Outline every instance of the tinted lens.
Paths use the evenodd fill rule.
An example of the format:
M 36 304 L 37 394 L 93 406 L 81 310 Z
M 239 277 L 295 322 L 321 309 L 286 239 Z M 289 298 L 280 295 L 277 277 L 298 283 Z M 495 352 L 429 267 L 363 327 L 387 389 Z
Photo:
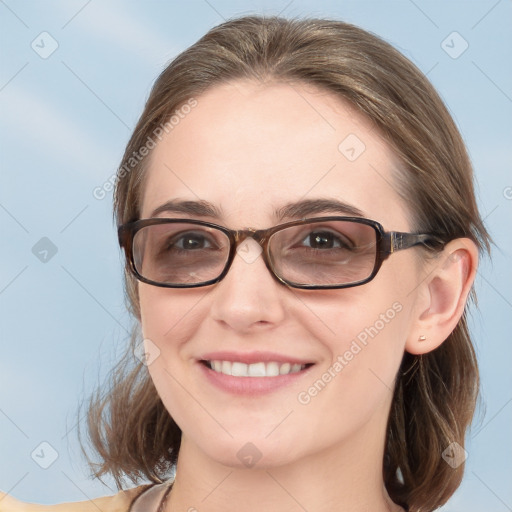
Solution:
M 227 262 L 230 248 L 229 239 L 226 234 L 217 229 L 185 222 L 181 223 L 158 224 L 147 226 L 136 232 L 133 242 L 133 258 L 136 270 L 144 278 L 163 284 L 195 284 L 214 280 L 221 274 Z
M 372 273 L 375 266 L 377 251 L 377 231 L 370 225 L 352 221 L 327 221 L 300 225 L 287 228 L 272 235 L 269 244 L 270 261 L 277 275 L 289 282 L 302 285 L 330 286 L 351 284 L 367 279 Z

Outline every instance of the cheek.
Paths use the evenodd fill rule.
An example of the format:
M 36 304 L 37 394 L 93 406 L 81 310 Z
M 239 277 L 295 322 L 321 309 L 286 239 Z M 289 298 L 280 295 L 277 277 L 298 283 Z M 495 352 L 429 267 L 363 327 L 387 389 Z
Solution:
M 329 306 L 320 313 L 329 335 L 323 336 L 322 341 L 330 356 L 324 363 L 324 370 L 330 373 L 343 374 L 343 380 L 350 380 L 350 385 L 343 384 L 344 392 L 357 393 L 366 389 L 368 384 L 374 383 L 380 380 L 384 383 L 391 386 L 403 355 L 408 329 L 408 312 L 409 306 L 400 300 L 387 300 L 377 301 L 374 294 L 371 304 L 366 304 L 356 300 L 341 300 L 336 307 Z M 310 304 L 311 309 L 314 310 L 314 306 Z
M 404 272 L 389 265 L 372 281 L 363 286 L 334 291 L 330 294 L 311 295 L 302 301 L 306 307 L 301 315 L 295 314 L 296 318 L 300 318 L 305 331 L 313 332 L 314 327 L 325 334 L 318 337 L 328 357 L 323 361 L 321 382 L 311 382 L 312 389 L 304 389 L 303 401 L 315 401 L 327 407 L 330 400 L 344 403 L 349 409 L 370 412 L 378 403 L 388 399 L 393 389 L 395 377 L 404 353 L 404 348 L 411 325 L 414 300 L 406 279 L 400 284 Z M 324 392 L 328 387 L 330 391 Z
M 157 287 L 140 283 L 139 290 L 141 317 L 141 325 L 144 338 L 148 338 L 158 345 L 161 350 L 165 351 L 173 347 L 175 348 L 180 345 L 181 341 L 190 338 L 200 323 L 198 316 L 201 310 L 199 306 L 201 301 L 208 292 L 195 290 L 176 290 Z M 172 345 L 167 341 L 172 339 Z
M 207 292 L 203 290 L 176 290 L 156 287 L 140 283 L 139 290 L 142 335 L 144 339 L 146 353 L 155 354 L 148 366 L 148 372 L 160 398 L 178 426 L 183 429 L 190 420 L 190 395 L 188 390 L 187 369 L 190 362 L 187 350 L 190 340 L 194 339 L 197 331 L 203 321 L 199 316 L 206 314 L 201 306 L 201 302 Z
M 295 408 L 304 436 L 318 436 L 318 428 L 321 428 L 324 443 L 333 443 L 340 439 L 349 437 L 372 422 L 371 418 L 378 418 L 384 423 L 393 394 L 395 377 L 403 356 L 407 326 L 407 307 L 399 300 L 389 302 L 385 300 L 367 305 L 352 297 L 352 300 L 340 300 L 336 309 L 326 308 L 316 310 L 333 332 L 330 336 L 324 336 L 321 341 L 330 357 L 322 362 L 322 368 L 309 380 L 295 397 Z M 312 418 L 321 418 L 323 423 L 321 427 Z M 315 306 L 309 304 L 313 312 Z M 372 435 L 377 436 L 378 432 L 374 431 Z

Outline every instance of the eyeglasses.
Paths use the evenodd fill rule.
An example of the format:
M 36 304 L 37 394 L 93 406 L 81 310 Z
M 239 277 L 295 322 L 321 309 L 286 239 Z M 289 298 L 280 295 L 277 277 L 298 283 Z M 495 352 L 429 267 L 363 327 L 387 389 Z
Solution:
M 125 253 L 130 270 L 138 280 L 156 286 L 174 288 L 187 288 L 207 286 L 221 281 L 227 274 L 240 244 L 250 237 L 261 246 L 263 259 L 269 271 L 281 283 L 295 288 L 310 289 L 346 288 L 365 284 L 374 278 L 385 259 L 395 252 L 419 245 L 433 249 L 444 246 L 444 242 L 434 235 L 397 232 L 386 232 L 378 222 L 364 218 L 331 216 L 293 221 L 262 230 L 232 230 L 216 224 L 199 220 L 164 218 L 143 219 L 120 226 L 118 230 L 119 242 Z

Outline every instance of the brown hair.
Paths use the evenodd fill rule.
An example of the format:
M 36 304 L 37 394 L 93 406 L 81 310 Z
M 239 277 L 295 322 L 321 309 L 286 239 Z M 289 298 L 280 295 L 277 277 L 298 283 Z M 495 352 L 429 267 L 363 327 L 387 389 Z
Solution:
M 237 79 L 268 80 L 311 84 L 335 94 L 371 120 L 394 151 L 401 165 L 397 181 L 401 196 L 410 205 L 415 229 L 421 232 L 435 233 L 446 242 L 459 237 L 469 237 L 482 249 L 489 249 L 489 238 L 478 212 L 473 187 L 472 168 L 462 139 L 444 104 L 425 76 L 405 57 L 382 39 L 350 24 L 333 20 L 249 16 L 228 21 L 214 28 L 170 63 L 156 81 L 124 154 L 116 183 L 114 213 L 119 225 L 139 218 L 144 173 L 149 159 L 132 160 L 179 108 L 216 84 Z M 465 432 L 472 419 L 478 394 L 479 379 L 476 359 L 464 314 L 454 331 L 438 349 L 420 357 L 405 353 L 398 375 L 388 423 L 383 475 L 388 492 L 394 501 L 408 506 L 411 512 L 434 510 L 446 502 L 460 484 L 464 465 L 452 469 L 440 455 L 453 441 L 464 447 Z M 111 373 L 110 385 L 90 398 L 87 420 L 89 437 L 101 460 L 100 464 L 88 461 L 96 477 L 111 473 L 120 489 L 122 476 L 127 476 L 135 483 L 142 478 L 162 482 L 177 460 L 181 433 L 163 405 L 144 365 L 133 356 L 134 347 L 140 340 L 136 328 L 125 356 Z M 136 280 L 125 268 L 125 281 L 130 310 L 136 318 L 140 318 Z

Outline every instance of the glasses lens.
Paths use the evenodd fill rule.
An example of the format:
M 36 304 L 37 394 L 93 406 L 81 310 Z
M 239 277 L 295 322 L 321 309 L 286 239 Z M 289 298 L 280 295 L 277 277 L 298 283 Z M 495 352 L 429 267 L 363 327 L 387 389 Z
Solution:
M 269 254 L 270 260 L 276 274 L 286 281 L 301 285 L 331 286 L 353 284 L 364 280 L 371 276 L 375 265 L 377 253 L 377 232 L 375 228 L 369 225 L 352 221 L 327 221 L 310 223 L 286 228 L 274 234 L 269 241 Z
M 136 270 L 144 278 L 162 284 L 186 285 L 202 283 L 216 279 L 222 272 L 228 259 L 230 246 L 229 239 L 225 233 L 214 228 L 184 222 L 180 223 L 157 224 L 146 226 L 136 232 L 133 242 L 133 259 Z

